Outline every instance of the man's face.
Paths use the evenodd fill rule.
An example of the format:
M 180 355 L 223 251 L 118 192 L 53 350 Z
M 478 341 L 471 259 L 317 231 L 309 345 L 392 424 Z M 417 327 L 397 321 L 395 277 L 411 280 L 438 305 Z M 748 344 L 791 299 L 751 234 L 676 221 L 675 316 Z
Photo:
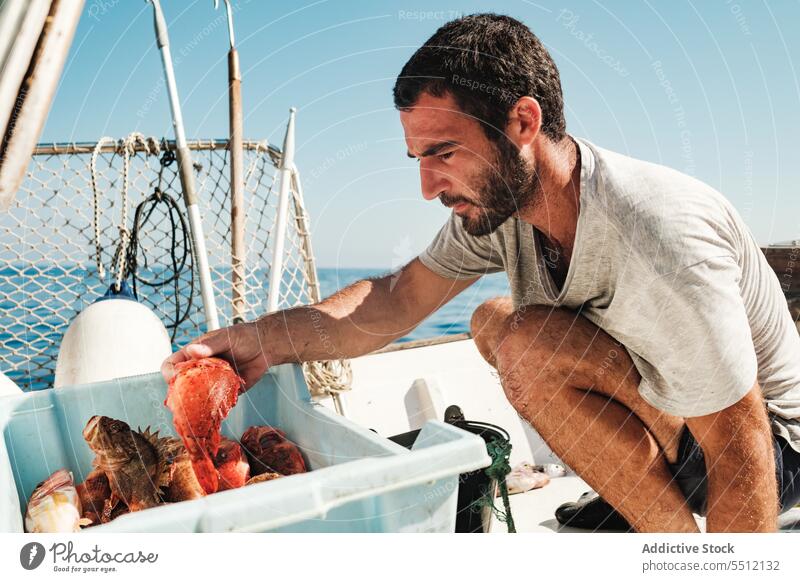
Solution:
M 518 149 L 498 131 L 499 139 L 496 143 L 488 139 L 479 122 L 461 111 L 452 96 L 436 97 L 423 93 L 413 108 L 400 112 L 409 156 L 419 160 L 422 194 L 427 201 L 437 198 L 461 218 L 465 230 L 474 237 L 491 233 L 519 210 L 535 202 L 540 190 L 536 172 L 519 155 Z

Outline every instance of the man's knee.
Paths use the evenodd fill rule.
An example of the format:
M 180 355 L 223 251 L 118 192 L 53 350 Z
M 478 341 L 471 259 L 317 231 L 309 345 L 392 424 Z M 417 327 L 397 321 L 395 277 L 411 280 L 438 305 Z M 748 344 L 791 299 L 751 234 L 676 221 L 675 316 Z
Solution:
M 470 325 L 473 336 L 478 335 L 484 331 L 487 327 L 496 325 L 513 312 L 513 305 L 511 299 L 506 296 L 500 296 L 486 300 L 476 308 L 472 315 Z
M 496 347 L 498 333 L 503 327 L 504 320 L 513 312 L 513 305 L 510 298 L 505 296 L 492 298 L 482 303 L 473 313 L 470 323 L 471 334 L 479 351 L 487 361 L 493 364 L 493 352 Z
M 576 317 L 580 317 L 574 312 L 566 309 L 540 305 L 525 305 L 516 310 L 505 319 L 499 333 L 498 341 L 506 355 L 520 357 L 527 354 L 547 355 L 552 351 L 557 349 L 566 334 L 570 332 Z
M 520 396 L 519 391 L 529 392 L 533 384 L 540 387 L 559 386 L 563 383 L 564 375 L 575 369 L 575 360 L 581 356 L 573 353 L 565 340 L 574 328 L 576 318 L 582 317 L 571 310 L 538 305 L 522 306 L 504 321 L 495 350 L 495 366 L 498 370 L 508 396 Z M 546 389 L 537 395 L 545 396 Z

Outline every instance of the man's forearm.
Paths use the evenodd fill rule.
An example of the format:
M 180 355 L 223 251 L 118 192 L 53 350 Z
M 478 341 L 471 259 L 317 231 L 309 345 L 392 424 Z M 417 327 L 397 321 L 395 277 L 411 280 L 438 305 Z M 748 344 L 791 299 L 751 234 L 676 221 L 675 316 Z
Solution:
M 742 437 L 741 442 L 735 444 L 731 443 L 729 450 L 723 453 L 714 460 L 707 458 L 708 486 L 708 508 L 706 528 L 710 532 L 766 532 L 775 531 L 777 523 L 778 503 L 778 495 L 771 433 L 764 434 L 758 433 Z
M 350 358 L 371 352 L 406 334 L 417 322 L 408 322 L 403 304 L 389 296 L 390 277 L 358 281 L 317 304 L 297 307 L 263 316 L 257 322 L 263 347 L 272 365 L 285 363 Z

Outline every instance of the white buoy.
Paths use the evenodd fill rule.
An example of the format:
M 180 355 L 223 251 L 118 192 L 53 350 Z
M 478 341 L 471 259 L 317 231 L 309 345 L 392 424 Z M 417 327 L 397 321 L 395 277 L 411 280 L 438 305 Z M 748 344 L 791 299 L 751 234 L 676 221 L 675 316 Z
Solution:
M 170 339 L 165 327 L 155 313 L 134 299 L 118 295 L 100 299 L 81 312 L 70 325 L 62 340 L 56 366 L 54 388 L 102 381 L 158 371 L 161 364 L 172 352 Z

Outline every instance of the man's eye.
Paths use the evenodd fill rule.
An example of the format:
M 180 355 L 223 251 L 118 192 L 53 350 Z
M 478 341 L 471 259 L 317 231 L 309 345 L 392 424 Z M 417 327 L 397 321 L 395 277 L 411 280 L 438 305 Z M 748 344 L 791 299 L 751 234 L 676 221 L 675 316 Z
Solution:
M 438 155 L 437 158 L 442 161 L 444 161 L 450 159 L 454 153 L 453 151 Z

